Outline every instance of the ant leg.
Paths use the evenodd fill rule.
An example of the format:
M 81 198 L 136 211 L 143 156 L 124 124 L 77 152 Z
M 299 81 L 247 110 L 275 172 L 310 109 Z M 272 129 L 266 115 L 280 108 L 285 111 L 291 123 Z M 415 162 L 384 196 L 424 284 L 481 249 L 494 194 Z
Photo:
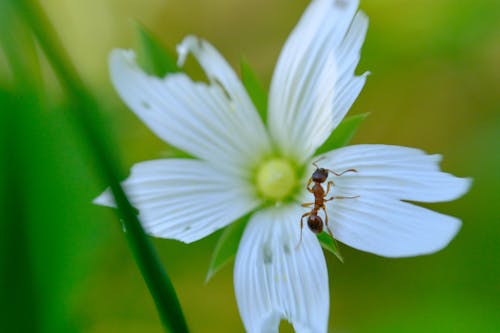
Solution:
M 349 169 L 342 171 L 344 172 L 338 173 L 334 172 L 333 170 L 327 169 L 325 169 L 329 172 L 335 175 L 336 176 L 341 176 L 346 173 L 349 172 L 357 172 L 357 170 L 355 169 Z
M 325 226 L 329 234 L 332 238 L 333 239 L 334 239 L 333 234 L 329 227 L 328 221 L 328 217 L 327 212 L 325 208 L 325 206 L 323 206 L 321 207 L 324 213 L 325 217 Z
M 326 196 L 329 192 L 331 187 L 332 186 L 334 185 L 333 181 L 329 181 L 327 184 L 327 188 L 325 193 L 324 196 L 325 198 Z
M 313 203 L 304 203 L 300 205 L 303 207 L 309 207 L 315 204 Z
M 312 189 L 310 187 L 311 182 L 312 184 L 312 179 L 311 177 L 308 181 L 307 186 L 306 184 L 306 188 L 310 193 L 314 193 Z
M 300 236 L 299 241 L 296 246 L 295 249 L 298 249 L 302 241 L 303 222 L 303 219 L 306 217 L 311 215 L 313 213 L 309 212 L 304 214 L 303 214 L 300 221 Z
M 330 201 L 336 199 L 354 199 L 359 197 L 359 195 L 355 196 L 350 196 L 352 197 L 343 196 L 333 196 L 329 198 L 324 200 L 326 203 L 326 201 Z

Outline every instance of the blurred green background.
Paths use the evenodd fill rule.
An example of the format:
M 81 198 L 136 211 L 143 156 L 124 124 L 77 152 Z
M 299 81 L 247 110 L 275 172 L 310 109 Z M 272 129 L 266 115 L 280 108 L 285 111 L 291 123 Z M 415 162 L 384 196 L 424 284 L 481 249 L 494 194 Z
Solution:
M 371 112 L 352 143 L 380 143 L 410 146 L 445 155 L 442 168 L 456 175 L 474 177 L 474 185 L 466 196 L 454 202 L 426 206 L 463 219 L 463 228 L 454 241 L 444 250 L 434 255 L 407 259 L 387 259 L 342 247 L 345 264 L 326 254 L 330 273 L 331 303 L 330 332 L 500 332 L 500 205 L 500 2 L 493 0 L 465 1 L 449 0 L 433 1 L 373 0 L 361 2 L 361 8 L 370 16 L 370 26 L 358 71 L 370 70 L 372 74 L 350 114 Z M 6 166 L 11 154 L 21 155 L 22 167 L 5 167 L 1 176 L 2 186 L 12 180 L 10 171 L 22 176 L 13 193 L 5 193 L 2 204 L 15 205 L 19 215 L 2 217 L 0 233 L 2 280 L 0 299 L 2 316 L 18 316 L 20 324 L 10 332 L 163 332 L 153 302 L 132 257 L 113 210 L 92 205 L 91 200 L 107 186 L 97 175 L 87 146 L 70 122 L 57 81 L 44 57 L 39 60 L 46 94 L 43 101 L 25 101 L 29 105 L 43 102 L 51 107 L 29 113 L 18 112 L 18 128 L 3 129 L 2 166 Z M 139 21 L 171 48 L 190 32 L 203 37 L 213 43 L 236 69 L 243 55 L 267 88 L 281 46 L 309 2 L 305 0 L 248 1 L 156 0 L 141 1 L 123 0 L 85 1 L 45 0 L 41 1 L 79 72 L 98 100 L 101 114 L 102 123 L 121 158 L 124 177 L 133 163 L 165 156 L 169 148 L 157 138 L 125 107 L 111 87 L 107 72 L 107 55 L 114 47 L 131 48 L 138 44 L 133 21 Z M 218 233 L 189 246 L 175 241 L 155 239 L 154 243 L 173 282 L 192 332 L 243 332 L 232 288 L 232 267 L 227 267 L 206 285 L 203 280 Z M 2 49 L 0 53 L 0 89 L 8 91 L 16 83 Z M 11 29 L 8 35 L 15 40 L 26 38 L 21 30 Z M 17 137 L 19 143 L 13 151 L 9 143 Z M 35 61 L 27 68 L 39 68 Z

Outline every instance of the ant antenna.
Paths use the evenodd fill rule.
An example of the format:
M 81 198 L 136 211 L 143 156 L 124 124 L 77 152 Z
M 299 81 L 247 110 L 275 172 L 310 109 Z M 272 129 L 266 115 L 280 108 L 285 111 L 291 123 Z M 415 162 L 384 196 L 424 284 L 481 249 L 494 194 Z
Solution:
M 319 169 L 318 165 L 316 163 L 326 158 L 326 156 L 323 156 L 321 157 L 313 162 L 312 161 L 312 165 Z
M 355 169 L 348 169 L 343 171 L 339 173 L 336 172 L 332 170 L 328 169 L 325 169 L 329 172 L 335 175 L 336 176 L 341 176 L 346 173 L 348 172 L 352 172 L 356 173 L 359 172 Z

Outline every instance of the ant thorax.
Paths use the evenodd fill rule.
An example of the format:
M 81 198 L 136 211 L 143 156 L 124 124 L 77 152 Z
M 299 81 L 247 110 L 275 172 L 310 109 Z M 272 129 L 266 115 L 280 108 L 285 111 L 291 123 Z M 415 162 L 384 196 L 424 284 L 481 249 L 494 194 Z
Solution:
M 313 190 L 315 200 L 314 201 L 316 205 L 322 206 L 324 203 L 325 191 L 321 184 L 319 183 L 315 183 L 312 188 L 312 192 Z

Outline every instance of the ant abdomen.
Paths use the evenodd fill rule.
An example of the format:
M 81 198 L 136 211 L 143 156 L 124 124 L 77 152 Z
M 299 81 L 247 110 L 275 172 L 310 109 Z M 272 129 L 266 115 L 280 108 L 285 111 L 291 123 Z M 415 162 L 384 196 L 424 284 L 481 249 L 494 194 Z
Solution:
M 307 221 L 309 228 L 313 233 L 318 234 L 322 232 L 323 230 L 323 222 L 321 218 L 317 215 L 310 215 Z

